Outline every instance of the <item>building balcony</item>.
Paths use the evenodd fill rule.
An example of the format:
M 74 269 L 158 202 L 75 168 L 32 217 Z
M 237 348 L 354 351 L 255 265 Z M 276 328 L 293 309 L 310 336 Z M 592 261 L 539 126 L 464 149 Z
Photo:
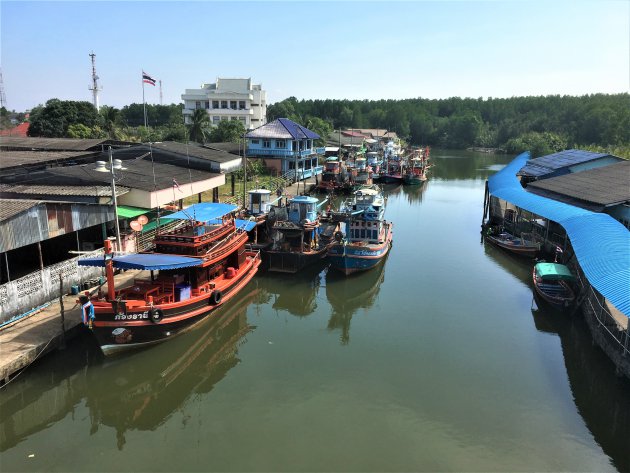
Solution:
M 247 152 L 249 156 L 264 156 L 284 158 L 305 157 L 314 154 L 312 149 L 308 149 L 300 151 L 299 152 L 285 149 L 261 148 L 249 148 Z

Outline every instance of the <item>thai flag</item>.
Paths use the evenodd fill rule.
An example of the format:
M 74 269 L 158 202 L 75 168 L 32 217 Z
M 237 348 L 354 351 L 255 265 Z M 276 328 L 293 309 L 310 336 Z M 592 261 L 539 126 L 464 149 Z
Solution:
M 151 85 L 155 86 L 156 80 L 154 79 L 149 75 L 143 71 L 142 74 L 142 78 L 144 83 L 147 83 Z

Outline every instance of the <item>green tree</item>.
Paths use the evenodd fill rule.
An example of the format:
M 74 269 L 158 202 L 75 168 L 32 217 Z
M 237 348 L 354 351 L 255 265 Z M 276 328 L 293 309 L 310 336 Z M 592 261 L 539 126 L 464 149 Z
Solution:
M 230 142 L 235 143 L 239 141 L 245 133 L 246 131 L 244 124 L 239 120 L 221 120 L 217 126 L 212 128 L 209 137 L 211 142 Z
M 189 126 L 189 134 L 190 140 L 200 143 L 204 143 L 206 141 L 207 133 L 207 129 L 210 125 L 209 117 L 207 113 L 204 109 L 195 109 L 191 117 L 191 123 Z
M 104 106 L 100 109 L 99 113 L 101 117 L 102 127 L 108 138 L 115 140 L 121 139 L 122 132 L 120 125 L 120 110 L 113 107 L 108 106 Z
M 44 107 L 36 107 L 31 114 L 28 135 L 32 136 L 55 137 L 68 137 L 68 126 L 76 124 L 82 124 L 89 128 L 95 127 L 99 122 L 99 117 L 95 108 L 91 103 L 84 101 L 62 101 L 58 99 L 49 99 Z

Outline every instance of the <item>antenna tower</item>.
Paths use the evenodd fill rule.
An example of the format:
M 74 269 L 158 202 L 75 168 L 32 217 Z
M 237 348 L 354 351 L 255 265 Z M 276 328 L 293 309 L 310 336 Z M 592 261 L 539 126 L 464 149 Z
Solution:
M 159 88 L 160 100 L 160 104 L 161 106 L 163 101 L 162 88 L 162 80 L 159 80 Z
M 92 85 L 87 88 L 92 91 L 93 97 L 93 104 L 95 108 L 99 111 L 99 105 L 98 94 L 99 90 L 103 90 L 98 85 L 99 76 L 96 74 L 95 61 L 95 57 L 96 55 L 92 52 L 89 56 L 91 57 L 92 67 Z
M 5 107 L 6 109 L 7 102 L 6 104 L 6 99 L 4 87 L 2 72 L 2 70 L 0 67 L 0 107 Z

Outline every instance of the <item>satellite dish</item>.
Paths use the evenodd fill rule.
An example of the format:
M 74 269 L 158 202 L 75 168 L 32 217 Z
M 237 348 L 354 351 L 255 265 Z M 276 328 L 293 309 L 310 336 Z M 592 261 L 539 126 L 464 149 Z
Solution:
M 135 231 L 141 231 L 143 227 L 143 226 L 139 221 L 135 220 L 134 220 L 130 222 L 130 227 Z
M 144 225 L 148 223 L 148 217 L 147 219 L 146 215 L 142 215 L 138 217 L 137 221 L 142 225 Z

